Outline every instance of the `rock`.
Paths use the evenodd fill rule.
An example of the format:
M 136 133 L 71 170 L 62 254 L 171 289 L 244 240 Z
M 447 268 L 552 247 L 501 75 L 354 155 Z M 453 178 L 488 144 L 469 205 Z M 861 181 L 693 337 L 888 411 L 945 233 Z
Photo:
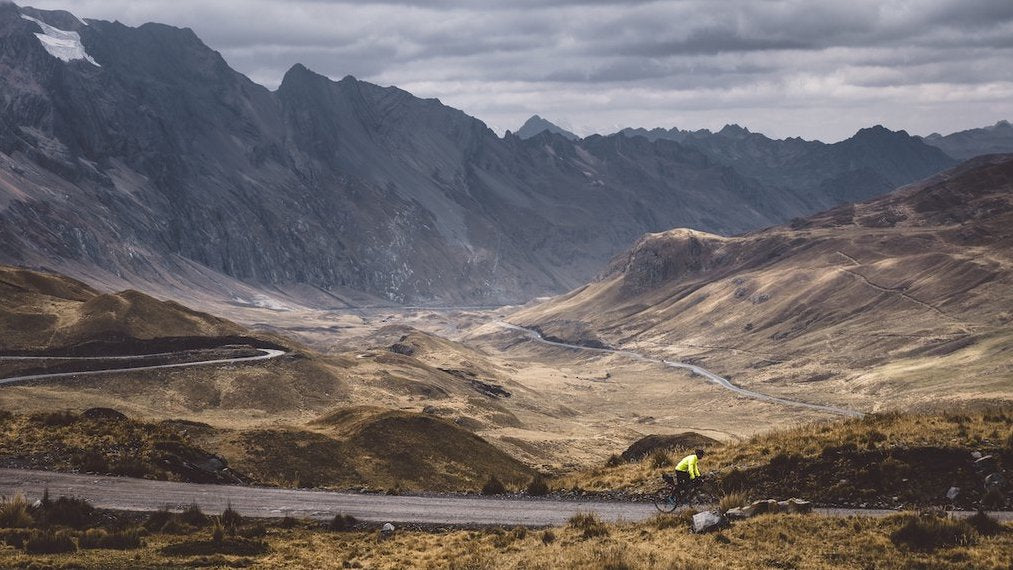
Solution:
M 953 486 L 946 492 L 945 496 L 950 500 L 955 500 L 959 495 L 962 490 L 958 487 Z
M 811 513 L 813 508 L 811 502 L 795 498 L 788 499 L 790 500 L 778 502 L 778 505 L 780 512 L 794 513 L 799 514 L 806 514 Z
M 986 490 L 990 491 L 995 490 L 1002 490 L 1005 486 L 1005 479 L 1002 474 L 998 473 L 989 474 L 985 479 L 985 486 Z
M 694 515 L 692 521 L 692 528 L 694 533 L 703 533 L 715 530 L 726 524 L 726 520 L 721 514 L 716 511 L 705 511 Z
M 978 451 L 976 451 L 971 453 L 971 455 L 972 459 L 977 460 L 982 458 L 983 454 Z
M 128 419 L 126 415 L 116 410 L 111 408 L 98 407 L 87 409 L 82 413 L 82 417 L 93 420 L 114 422 L 125 421 Z
M 725 512 L 725 517 L 731 520 L 746 519 L 755 516 L 756 514 L 755 508 L 748 506 L 732 508 Z
M 380 530 L 379 539 L 380 541 L 386 540 L 392 538 L 395 532 L 395 528 L 393 524 L 388 522 L 383 524 Z
M 988 474 L 995 473 L 997 469 L 995 458 L 991 455 L 986 455 L 974 461 L 974 469 L 980 474 Z
M 415 351 L 414 347 L 406 344 L 400 343 L 395 343 L 388 348 L 389 351 L 396 354 L 400 354 L 406 356 L 410 356 L 414 355 Z

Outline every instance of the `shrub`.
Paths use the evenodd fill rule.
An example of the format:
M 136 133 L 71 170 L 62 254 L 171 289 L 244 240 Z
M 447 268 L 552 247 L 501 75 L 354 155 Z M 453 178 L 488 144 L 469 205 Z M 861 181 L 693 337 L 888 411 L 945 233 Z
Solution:
M 206 541 L 187 541 L 168 545 L 162 548 L 160 552 L 168 556 L 208 556 L 218 554 L 238 556 L 247 556 L 265 554 L 269 549 L 268 544 L 262 541 L 241 539 L 224 539 L 220 542 Z
M 32 531 L 24 529 L 5 529 L 0 531 L 0 542 L 17 549 L 21 549 Z
M 265 525 L 261 523 L 258 523 L 245 528 L 239 531 L 239 535 L 245 538 L 260 538 L 267 535 L 267 529 Z
M 5 497 L 0 502 L 0 527 L 7 528 L 26 528 L 32 525 L 34 521 L 29 511 L 29 505 L 27 500 L 24 496 L 19 494 L 9 499 Z
M 897 546 L 904 546 L 911 550 L 929 552 L 939 548 L 974 545 L 977 541 L 977 534 L 973 527 L 966 521 L 955 520 L 933 515 L 928 516 L 908 514 L 897 517 L 902 523 L 900 527 L 892 532 L 890 536 L 891 541 Z
M 78 548 L 68 531 L 35 530 L 28 536 L 24 546 L 26 552 L 30 554 L 53 554 L 75 552 Z
M 72 497 L 61 496 L 54 501 L 40 506 L 39 511 L 40 524 L 46 527 L 61 526 L 79 529 L 90 525 L 95 511 L 94 507 L 86 500 Z
M 220 517 L 212 517 L 210 521 L 211 523 L 211 536 L 213 544 L 219 545 L 223 543 L 225 538 L 225 529 L 221 521 Z
M 526 490 L 527 494 L 531 496 L 546 496 L 550 491 L 548 484 L 541 475 L 537 475 L 528 483 Z
M 134 458 L 127 458 L 116 462 L 109 467 L 109 471 L 111 474 L 128 477 L 142 478 L 150 472 L 149 467 L 141 460 Z
M 146 530 L 154 532 L 161 531 L 172 518 L 172 513 L 169 512 L 168 507 L 163 507 L 163 508 L 150 514 L 142 525 Z
M 1007 494 L 998 488 L 992 488 L 987 491 L 982 498 L 982 507 L 990 509 L 998 509 L 1004 506 L 1007 500 Z
M 719 502 L 719 512 L 724 513 L 733 508 L 744 507 L 747 503 L 748 498 L 745 492 L 735 492 L 724 495 Z
M 204 514 L 196 503 L 193 503 L 186 508 L 183 512 L 178 515 L 178 520 L 182 523 L 197 527 L 202 527 L 208 524 L 209 520 L 208 516 Z
M 654 468 L 664 468 L 673 464 L 669 454 L 660 450 L 656 450 L 649 457 L 649 464 Z
M 291 529 L 297 526 L 298 522 L 296 519 L 290 516 L 285 516 L 278 526 L 284 529 Z
M 492 475 L 482 488 L 481 493 L 483 495 L 497 495 L 506 493 L 506 489 L 503 483 L 499 479 Z
M 570 518 L 568 522 L 570 527 L 581 531 L 582 537 L 585 539 L 608 536 L 609 533 L 607 528 L 597 515 L 593 513 L 577 513 Z
M 544 545 L 548 545 L 552 543 L 556 540 L 556 534 L 551 530 L 544 530 L 541 536 L 541 540 Z
M 102 529 L 90 529 L 80 535 L 78 541 L 80 549 L 101 549 L 124 550 L 137 549 L 142 547 L 141 536 L 139 529 L 134 528 L 113 532 L 108 532 Z
M 337 514 L 330 522 L 328 526 L 329 530 L 341 532 L 345 532 L 353 530 L 358 523 L 358 521 L 354 516 L 349 515 Z
M 979 510 L 975 515 L 967 519 L 967 523 L 979 534 L 983 536 L 993 536 L 1001 534 L 1007 531 L 1006 527 L 1001 523 L 987 515 L 985 512 Z
M 110 473 L 111 469 L 108 460 L 102 455 L 93 451 L 89 451 L 83 454 L 77 455 L 72 458 L 72 463 L 79 471 L 87 473 L 104 474 Z
M 590 526 L 601 524 L 601 521 L 597 514 L 589 512 L 579 512 L 568 518 L 568 526 L 572 528 L 581 530 Z
M 625 463 L 625 462 L 619 454 L 613 453 L 606 462 L 606 467 L 616 467 Z
M 41 424 L 46 427 L 63 427 L 68 426 L 74 423 L 78 420 L 78 416 L 68 411 L 54 412 L 33 414 L 30 418 L 30 421 Z
M 228 504 L 226 509 L 223 512 L 221 516 L 221 521 L 227 530 L 231 529 L 232 533 L 234 534 L 236 528 L 242 524 L 243 520 L 242 516 L 231 507 L 231 504 Z

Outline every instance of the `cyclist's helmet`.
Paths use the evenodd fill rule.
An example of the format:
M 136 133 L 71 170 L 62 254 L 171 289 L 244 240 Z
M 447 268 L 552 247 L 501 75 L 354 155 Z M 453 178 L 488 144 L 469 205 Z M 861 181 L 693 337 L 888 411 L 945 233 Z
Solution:
M 701 449 L 697 449 L 695 452 L 695 456 L 696 455 L 698 459 L 701 458 L 703 458 L 705 454 L 705 451 Z

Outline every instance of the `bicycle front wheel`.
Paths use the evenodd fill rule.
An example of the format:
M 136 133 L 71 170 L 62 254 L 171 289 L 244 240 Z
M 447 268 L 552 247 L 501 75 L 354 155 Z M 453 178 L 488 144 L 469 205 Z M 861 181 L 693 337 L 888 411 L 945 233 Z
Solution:
M 654 505 L 661 513 L 672 513 L 678 508 L 679 502 L 672 488 L 666 486 L 657 490 L 654 495 Z

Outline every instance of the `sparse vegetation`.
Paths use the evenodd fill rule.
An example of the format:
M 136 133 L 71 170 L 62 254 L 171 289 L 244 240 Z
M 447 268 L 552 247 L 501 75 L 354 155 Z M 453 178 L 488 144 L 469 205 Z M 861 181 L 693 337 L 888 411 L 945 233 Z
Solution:
M 893 543 L 917 551 L 931 551 L 941 548 L 961 546 L 971 546 L 977 543 L 978 534 L 972 525 L 966 521 L 947 518 L 943 514 L 930 513 L 904 514 L 896 517 L 901 523 L 900 527 L 895 530 L 890 534 L 890 538 Z
M 57 531 L 49 530 L 33 530 L 25 542 L 24 547 L 26 553 L 31 554 L 54 554 L 72 552 L 77 551 L 77 545 L 73 539 L 69 531 L 61 530 Z
M 993 454 L 1001 465 L 1013 466 L 1013 449 L 1008 444 L 1008 435 L 1013 428 L 1013 409 L 999 408 L 953 414 L 941 413 L 912 414 L 896 413 L 874 414 L 861 419 L 816 422 L 760 434 L 745 441 L 715 446 L 701 464 L 704 471 L 713 472 L 716 485 L 725 493 L 747 492 L 752 496 L 786 498 L 795 496 L 831 504 L 931 505 L 946 502 L 944 494 L 951 485 L 963 489 L 956 505 L 976 509 L 984 501 L 988 507 L 1011 506 L 1009 494 L 993 493 L 986 498 L 981 477 L 972 468 L 971 451 Z M 555 488 L 582 488 L 591 492 L 623 490 L 634 493 L 652 493 L 661 476 L 669 467 L 663 457 L 652 455 L 641 461 L 566 475 L 551 482 Z
M 494 475 L 491 475 L 487 481 L 483 486 L 481 490 L 481 495 L 499 495 L 507 492 L 505 485 Z
M 541 475 L 536 475 L 529 483 L 526 488 L 526 493 L 531 496 L 546 496 L 550 491 L 549 485 Z

